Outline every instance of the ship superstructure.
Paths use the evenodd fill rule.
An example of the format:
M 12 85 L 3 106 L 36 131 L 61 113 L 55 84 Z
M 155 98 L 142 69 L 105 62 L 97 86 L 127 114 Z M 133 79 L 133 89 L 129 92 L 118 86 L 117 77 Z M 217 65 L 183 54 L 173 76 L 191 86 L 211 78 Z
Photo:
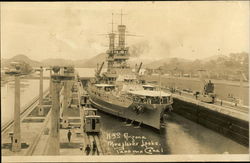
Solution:
M 96 74 L 96 78 L 89 85 L 88 90 L 90 97 L 90 101 L 94 106 L 103 111 L 138 123 L 147 125 L 157 129 L 161 128 L 163 120 L 163 116 L 166 111 L 172 109 L 171 105 L 173 101 L 171 94 L 163 92 L 160 90 L 156 90 L 156 88 L 145 83 L 139 78 L 139 72 L 142 64 L 134 72 L 127 62 L 130 56 L 129 51 L 129 47 L 126 47 L 125 45 L 126 26 L 122 24 L 122 13 L 121 15 L 121 23 L 118 27 L 118 44 L 119 45 L 115 46 L 115 41 L 116 35 L 113 31 L 113 20 L 112 23 L 112 31 L 108 34 L 109 38 L 109 48 L 106 52 L 107 56 L 106 60 L 107 64 L 107 71 L 101 74 L 102 66 L 103 68 L 104 63 L 97 69 Z

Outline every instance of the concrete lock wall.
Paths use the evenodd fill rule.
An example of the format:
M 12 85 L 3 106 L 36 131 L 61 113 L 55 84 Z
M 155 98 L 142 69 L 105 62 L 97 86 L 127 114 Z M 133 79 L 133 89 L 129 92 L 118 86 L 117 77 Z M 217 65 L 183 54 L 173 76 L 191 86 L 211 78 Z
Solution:
M 209 109 L 195 104 L 186 102 L 182 100 L 174 98 L 173 109 L 174 107 L 174 112 L 190 120 L 202 125 L 227 137 L 243 145 L 248 146 L 249 144 L 249 122 L 232 117 Z
M 46 155 L 59 155 L 60 153 L 60 135 L 59 131 L 60 121 L 60 110 L 59 95 L 61 88 L 60 82 L 58 81 L 53 81 L 52 84 L 52 105 L 51 112 L 50 129 L 51 127 L 49 138 L 49 145 L 46 150 Z

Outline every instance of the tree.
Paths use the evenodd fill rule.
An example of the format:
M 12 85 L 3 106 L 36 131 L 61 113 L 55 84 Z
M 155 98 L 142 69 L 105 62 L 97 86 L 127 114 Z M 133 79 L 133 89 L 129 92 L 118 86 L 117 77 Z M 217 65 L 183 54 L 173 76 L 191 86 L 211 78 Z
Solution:
M 31 73 L 33 69 L 30 65 L 23 61 L 19 62 L 20 64 L 21 75 L 22 74 L 27 74 Z

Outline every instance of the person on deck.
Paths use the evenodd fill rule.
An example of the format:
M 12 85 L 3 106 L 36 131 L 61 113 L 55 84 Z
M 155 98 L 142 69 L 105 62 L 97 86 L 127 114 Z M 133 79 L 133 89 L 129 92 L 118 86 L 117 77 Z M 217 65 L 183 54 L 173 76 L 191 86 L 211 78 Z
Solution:
M 85 149 L 86 155 L 90 155 L 89 154 L 91 150 L 90 146 L 88 144 Z
M 72 133 L 71 133 L 70 129 L 67 134 L 68 140 L 70 143 Z
M 95 153 L 97 150 L 97 146 L 95 141 L 93 141 L 93 146 L 92 155 L 95 155 Z

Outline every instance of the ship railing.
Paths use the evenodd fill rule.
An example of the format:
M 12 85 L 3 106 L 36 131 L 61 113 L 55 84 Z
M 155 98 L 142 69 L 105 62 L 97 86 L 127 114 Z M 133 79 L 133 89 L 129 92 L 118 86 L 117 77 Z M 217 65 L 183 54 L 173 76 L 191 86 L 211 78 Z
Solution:
M 115 55 L 113 59 L 128 59 L 129 57 L 130 56 L 122 55 Z
M 106 57 L 106 60 L 109 61 L 113 61 L 115 59 L 111 57 Z
M 104 99 L 106 100 L 104 101 L 112 102 L 119 105 L 120 103 L 120 105 L 126 103 L 131 103 L 131 100 L 127 99 L 125 95 L 118 95 L 113 92 L 115 91 L 106 92 L 108 91 L 99 90 L 95 89 L 92 91 L 96 92 L 96 95 Z
M 158 98 L 160 97 L 155 98 L 151 97 L 142 97 L 144 98 L 135 96 L 131 98 L 134 102 L 144 104 L 171 104 L 172 102 L 172 101 L 171 97 L 166 97 Z

